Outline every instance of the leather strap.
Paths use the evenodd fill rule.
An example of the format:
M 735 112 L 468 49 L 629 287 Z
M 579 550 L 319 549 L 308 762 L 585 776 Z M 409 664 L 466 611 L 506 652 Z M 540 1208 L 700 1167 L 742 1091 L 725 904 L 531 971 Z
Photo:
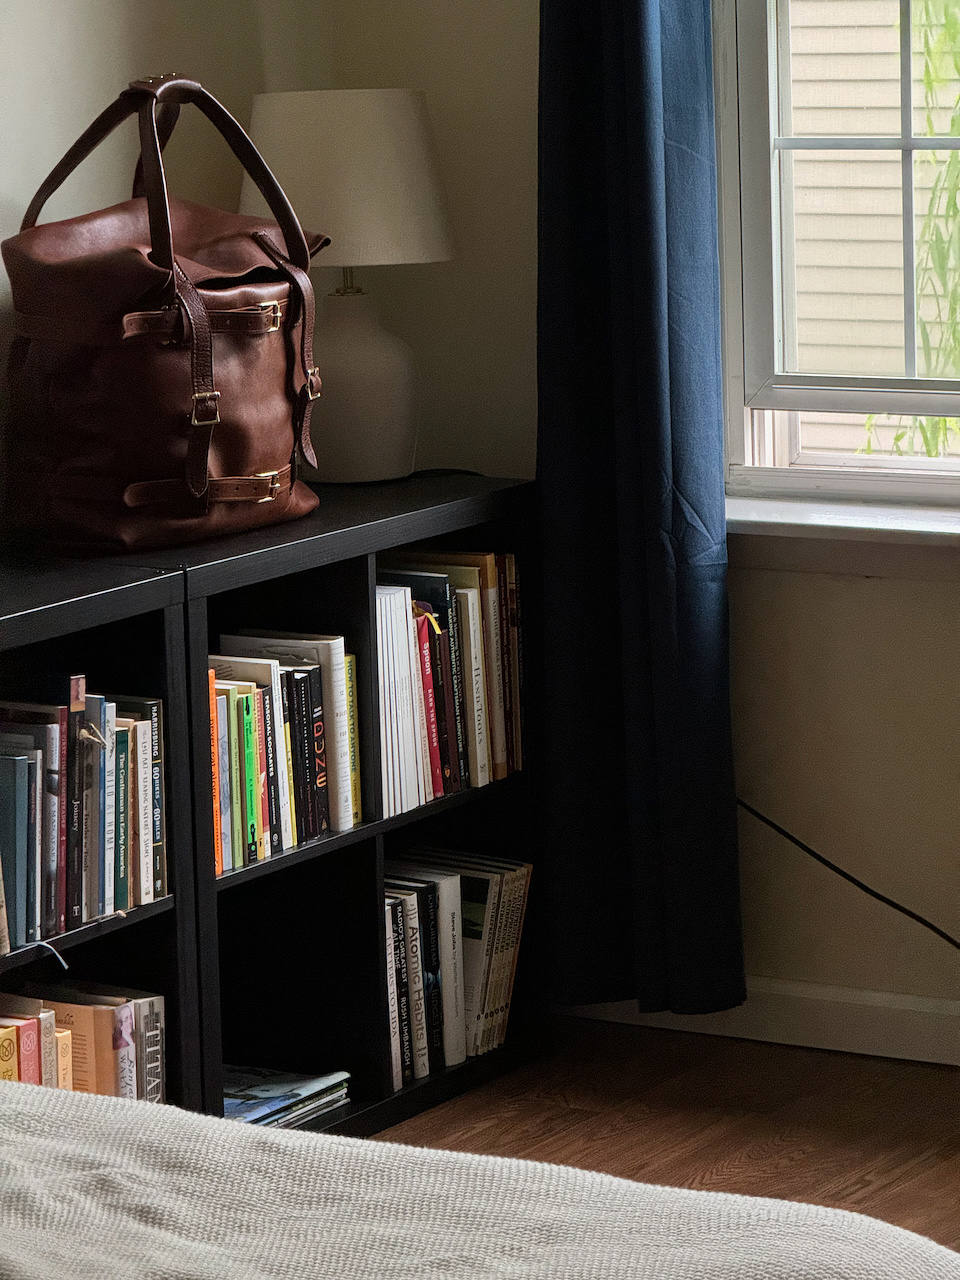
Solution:
M 291 469 L 289 465 L 276 471 L 252 476 L 209 478 L 204 496 L 208 502 L 265 502 L 274 500 L 281 492 L 292 487 Z M 175 479 L 139 482 L 127 486 L 123 493 L 123 503 L 132 508 L 146 506 L 182 502 L 185 495 L 182 481 Z
M 253 232 L 253 238 L 290 280 L 301 300 L 300 361 L 304 382 L 297 396 L 295 436 L 299 444 L 301 455 L 310 466 L 316 469 L 318 464 L 310 433 L 313 402 L 322 393 L 322 382 L 318 369 L 313 364 L 312 342 L 315 318 L 315 298 L 312 284 L 307 273 L 294 264 L 264 232 Z
M 147 336 L 181 342 L 185 337 L 182 313 L 179 307 L 175 309 L 127 313 L 120 325 L 85 325 L 64 319 L 15 313 L 15 321 L 19 334 L 34 340 L 58 342 L 68 344 L 94 346 L 113 345 L 126 339 Z M 253 336 L 260 336 L 277 330 L 282 322 L 285 304 L 280 302 L 257 307 L 229 310 L 207 310 L 211 332 Z
M 215 426 L 220 422 L 219 405 L 219 393 L 214 386 L 212 333 L 206 307 L 200 295 L 179 264 L 175 263 L 175 275 L 178 298 L 189 321 L 190 334 L 192 401 L 185 474 L 188 487 L 195 497 L 202 497 L 207 488 L 209 450 Z

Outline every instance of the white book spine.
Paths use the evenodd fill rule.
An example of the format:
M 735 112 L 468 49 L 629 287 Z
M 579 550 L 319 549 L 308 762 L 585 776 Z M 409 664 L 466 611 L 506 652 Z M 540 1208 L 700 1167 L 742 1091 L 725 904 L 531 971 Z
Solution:
M 481 610 L 488 714 L 490 733 L 490 746 L 494 776 L 505 777 L 507 770 L 507 756 L 499 604 L 499 592 L 497 587 L 483 589 L 483 601 Z
M 404 908 L 405 947 L 406 951 L 414 1078 L 425 1078 L 429 1073 L 429 1054 L 420 934 L 418 902 L 416 893 L 402 893 Z
M 430 763 L 425 706 L 416 625 L 412 610 L 412 596 L 409 588 L 403 588 L 407 623 L 411 686 L 413 701 L 413 718 L 415 734 L 416 760 L 419 804 L 425 803 L 433 799 L 432 777 Z
M 392 782 L 392 769 L 389 757 L 389 721 L 386 691 L 386 646 L 385 601 L 379 590 L 376 595 L 377 631 L 377 667 L 378 675 L 381 787 L 381 811 L 384 817 L 394 816 L 394 809 Z
M 462 660 L 467 723 L 466 727 L 470 786 L 485 786 L 490 780 L 487 720 L 484 696 L 484 674 L 477 589 L 457 588 L 455 594 L 459 616 L 461 640 L 463 645 Z
M 115 910 L 115 844 L 116 822 L 116 703 L 107 702 L 105 706 L 106 725 L 105 820 L 104 861 L 104 913 L 111 916 Z
M 466 1027 L 465 1014 L 461 892 L 459 875 L 411 865 L 405 865 L 401 868 L 404 874 L 430 880 L 436 884 L 443 1026 L 444 1061 L 447 1067 L 459 1065 L 466 1060 Z
M 397 665 L 394 617 L 396 608 L 391 594 L 385 598 L 386 686 L 388 713 L 388 725 L 391 748 L 391 765 L 394 799 L 394 814 L 404 812 L 405 790 L 404 777 L 405 771 L 402 750 L 402 736 L 400 730 L 400 709 L 398 683 L 396 672 Z
M 144 905 L 154 900 L 154 889 L 152 847 L 153 821 L 152 817 L 151 740 L 151 726 L 149 721 L 135 721 L 132 736 L 135 743 L 137 780 L 136 794 L 138 809 L 138 827 L 140 898 L 138 905 Z
M 39 1041 L 40 1045 L 41 1084 L 48 1087 L 56 1088 L 58 1076 L 57 1067 L 57 1056 L 55 1016 L 54 1010 L 38 1010 L 35 1015 L 38 1019 L 40 1031 Z
M 406 812 L 416 807 L 419 802 L 416 762 L 416 748 L 414 735 L 412 690 L 410 680 L 408 629 L 404 612 L 402 591 L 398 589 L 391 593 L 391 614 L 393 661 L 393 687 L 395 696 L 396 724 L 400 761 L 401 812 Z
M 218 799 L 221 823 L 221 857 L 224 870 L 230 870 L 233 864 L 233 844 L 230 763 L 227 700 L 226 695 L 217 695 L 215 700 L 217 720 L 217 740 L 219 779 L 219 792 Z
M 135 1033 L 135 1015 L 133 1002 L 127 1002 L 116 1007 L 114 1013 L 115 1028 L 114 1033 L 114 1047 L 116 1055 L 118 1096 L 134 1100 L 138 1098 L 137 1085 L 137 1071 Z
M 328 783 L 330 790 L 330 814 L 331 826 L 334 831 L 346 831 L 354 827 L 350 767 L 350 742 L 346 684 L 345 648 L 343 637 L 329 637 L 319 641 L 326 741 Z
M 402 1060 L 401 1053 L 399 1011 L 394 948 L 393 919 L 390 904 L 385 902 L 385 932 L 386 936 L 385 957 L 388 999 L 391 1070 L 394 1092 L 402 1088 Z

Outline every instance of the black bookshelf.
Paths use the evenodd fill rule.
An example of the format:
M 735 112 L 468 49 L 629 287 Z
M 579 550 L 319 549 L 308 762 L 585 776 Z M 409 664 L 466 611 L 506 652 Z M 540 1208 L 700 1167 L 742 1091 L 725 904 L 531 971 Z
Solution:
M 525 1041 L 521 966 L 508 1046 L 393 1093 L 390 1081 L 383 903 L 383 859 L 424 841 L 507 852 L 528 850 L 533 831 L 529 770 L 390 818 L 382 818 L 377 701 L 375 585 L 377 552 L 415 542 L 455 548 L 515 550 L 525 568 L 534 563 L 534 489 L 528 482 L 455 474 L 421 475 L 385 484 L 320 487 L 320 508 L 303 520 L 197 546 L 83 562 L 0 561 L 0 693 L 31 670 L 86 671 L 92 688 L 119 688 L 164 697 L 170 898 L 87 926 L 52 941 L 71 966 L 70 975 L 160 991 L 168 998 L 170 1100 L 221 1115 L 224 1060 L 305 1071 L 349 1070 L 352 1102 L 310 1126 L 343 1133 L 370 1134 L 486 1080 L 514 1063 Z M 220 634 L 244 626 L 343 634 L 357 659 L 363 823 L 352 830 L 314 840 L 252 866 L 216 877 L 214 864 L 207 659 Z M 0 961 L 0 985 L 14 990 L 19 979 L 56 981 L 63 976 L 57 959 L 44 947 L 30 947 Z

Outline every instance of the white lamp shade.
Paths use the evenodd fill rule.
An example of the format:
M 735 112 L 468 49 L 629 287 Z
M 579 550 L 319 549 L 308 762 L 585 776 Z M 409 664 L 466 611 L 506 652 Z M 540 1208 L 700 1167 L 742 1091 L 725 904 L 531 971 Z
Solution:
M 329 235 L 332 244 L 322 254 L 323 265 L 346 267 L 441 261 L 452 257 L 436 169 L 431 151 L 422 94 L 414 91 L 390 89 L 360 89 L 268 93 L 254 96 L 250 135 L 287 195 L 305 229 Z M 241 212 L 261 212 L 264 206 L 255 185 L 245 176 L 240 203 Z

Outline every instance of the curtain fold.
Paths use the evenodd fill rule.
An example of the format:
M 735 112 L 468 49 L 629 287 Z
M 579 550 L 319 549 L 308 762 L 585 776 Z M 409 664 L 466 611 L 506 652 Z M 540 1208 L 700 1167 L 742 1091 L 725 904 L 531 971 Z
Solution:
M 538 475 L 543 505 L 543 681 L 547 849 L 553 972 L 557 999 L 575 1004 L 634 999 L 647 1011 L 709 1012 L 744 1000 L 734 788 L 730 736 L 719 328 L 720 322 L 709 0 L 541 0 Z

